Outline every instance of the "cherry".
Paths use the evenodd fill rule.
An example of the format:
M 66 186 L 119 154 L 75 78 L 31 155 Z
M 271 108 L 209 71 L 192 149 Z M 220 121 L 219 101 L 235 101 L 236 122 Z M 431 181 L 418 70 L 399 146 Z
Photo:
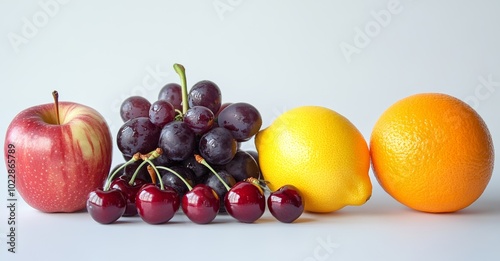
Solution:
M 254 178 L 249 178 L 244 181 L 237 182 L 233 187 L 230 187 L 212 167 L 199 155 L 194 155 L 197 162 L 205 166 L 212 171 L 212 172 L 226 188 L 227 192 L 224 197 L 224 206 L 227 212 L 234 218 L 241 222 L 248 223 L 253 223 L 262 216 L 265 210 L 265 197 L 263 191 L 259 185 L 259 181 Z
M 99 188 L 89 193 L 86 205 L 88 212 L 95 221 L 102 224 L 109 224 L 114 222 L 118 219 L 124 214 L 126 207 L 126 201 L 125 197 L 121 191 L 116 189 L 112 189 L 104 190 Z
M 215 191 L 210 187 L 204 184 L 198 184 L 183 196 L 182 201 L 182 210 L 190 220 L 196 223 L 201 224 L 205 224 L 209 223 L 214 220 L 217 215 L 219 211 L 220 204 L 219 197 Z
M 114 222 L 125 213 L 127 205 L 127 199 L 123 192 L 115 188 L 111 188 L 111 183 L 116 175 L 123 172 L 126 166 L 134 163 L 140 159 L 139 154 L 135 154 L 130 160 L 123 164 L 121 164 L 114 168 L 112 173 L 109 174 L 103 188 L 97 188 L 89 193 L 86 204 L 87 210 L 93 219 L 98 222 L 104 224 L 109 224 Z
M 173 169 L 163 166 L 158 166 L 156 169 L 166 171 L 183 182 L 188 191 L 182 195 L 182 208 L 187 217 L 194 222 L 200 224 L 206 224 L 211 222 L 217 215 L 219 211 L 220 205 L 219 197 L 215 190 L 209 186 L 204 184 L 199 184 L 193 188 L 189 181 L 183 176 Z
M 291 185 L 284 185 L 277 190 L 271 193 L 267 200 L 268 207 L 272 215 L 278 220 L 285 223 L 291 223 L 297 219 L 303 213 L 304 209 L 304 204 L 303 199 L 299 190 L 295 186 Z
M 162 189 L 153 184 L 145 184 L 138 192 L 135 201 L 139 216 L 146 222 L 150 224 L 159 224 L 168 222 L 179 208 L 180 204 L 179 196 L 175 190 L 167 186 Z
M 135 203 L 136 196 L 140 188 L 150 180 L 152 180 L 152 177 L 145 177 L 149 179 L 136 178 L 140 175 L 145 176 L 143 166 L 151 161 L 149 159 L 157 159 L 162 153 L 162 151 L 157 149 L 145 155 L 137 153 L 127 162 L 116 167 L 108 178 L 107 184 L 106 188 L 114 188 L 123 192 L 127 202 L 127 207 L 123 216 L 133 216 L 137 215 L 137 209 Z M 120 173 L 122 173 L 120 177 L 116 179 L 113 177 Z M 126 172 L 128 170 L 133 170 L 132 174 Z M 139 163 L 139 159 L 143 159 L 143 161 Z
M 137 210 L 136 206 L 135 201 L 136 196 L 139 190 L 147 182 L 137 178 L 133 180 L 132 184 L 130 183 L 131 179 L 129 176 L 123 175 L 118 178 L 119 179 L 114 179 L 111 183 L 111 188 L 117 189 L 121 191 L 124 195 L 126 199 L 126 208 L 123 216 L 128 217 L 137 215 Z
M 226 210 L 230 215 L 236 219 L 241 222 L 248 223 L 253 223 L 262 216 L 265 210 L 265 197 L 262 189 L 258 186 L 246 181 L 240 181 L 233 186 L 227 193 L 224 200 Z

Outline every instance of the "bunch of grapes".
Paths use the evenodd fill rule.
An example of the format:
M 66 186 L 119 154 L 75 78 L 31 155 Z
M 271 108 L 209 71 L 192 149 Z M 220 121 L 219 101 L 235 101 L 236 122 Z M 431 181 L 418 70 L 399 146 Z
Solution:
M 157 101 L 150 103 L 146 98 L 139 96 L 132 96 L 123 101 L 120 110 L 120 115 L 124 122 L 117 134 L 117 145 L 125 160 L 130 160 L 135 153 L 145 154 L 159 148 L 163 150 L 162 155 L 152 161 L 155 165 L 169 167 L 184 177 L 191 185 L 206 184 L 216 191 L 222 201 L 227 190 L 216 176 L 195 160 L 194 154 L 201 155 L 230 186 L 249 177 L 260 178 L 260 171 L 257 161 L 255 152 L 239 150 L 241 143 L 249 140 L 259 131 L 262 124 L 262 119 L 258 110 L 250 104 L 244 102 L 230 103 L 223 103 L 220 89 L 214 82 L 207 80 L 200 81 L 193 85 L 188 92 L 184 67 L 175 63 L 174 68 L 181 78 L 181 84 L 173 83 L 166 84 L 159 92 Z M 164 184 L 174 188 L 181 196 L 189 190 L 183 181 L 168 171 L 160 170 L 161 177 Z M 132 174 L 137 173 L 135 178 L 143 179 L 147 182 L 154 182 L 145 169 L 135 169 L 141 164 L 137 162 L 124 168 L 122 174 L 131 178 Z

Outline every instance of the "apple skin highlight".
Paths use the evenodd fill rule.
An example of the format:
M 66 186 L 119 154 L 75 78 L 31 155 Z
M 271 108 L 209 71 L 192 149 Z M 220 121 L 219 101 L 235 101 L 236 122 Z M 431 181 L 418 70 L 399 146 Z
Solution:
M 7 152 L 9 144 L 13 144 L 15 148 L 16 166 L 15 180 L 16 188 L 21 196 L 30 206 L 43 212 L 74 212 L 85 208 L 87 196 L 93 190 L 102 186 L 110 170 L 112 157 L 112 137 L 108 126 L 102 115 L 92 108 L 74 102 L 59 102 L 59 113 L 60 125 L 57 124 L 56 115 L 53 103 L 35 106 L 21 111 L 12 121 L 7 130 L 4 147 L 5 160 L 7 163 Z

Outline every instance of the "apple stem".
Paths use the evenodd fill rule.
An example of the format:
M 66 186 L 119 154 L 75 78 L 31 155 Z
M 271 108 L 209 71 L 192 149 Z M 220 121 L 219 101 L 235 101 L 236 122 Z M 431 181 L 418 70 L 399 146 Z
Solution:
M 55 107 L 56 117 L 56 121 L 57 125 L 60 125 L 59 107 L 59 95 L 57 91 L 55 89 L 52 93 L 52 95 L 54 99 Z
M 110 186 L 112 181 L 116 175 L 118 173 L 128 165 L 133 163 L 139 160 L 140 158 L 140 153 L 136 153 L 131 159 L 118 168 L 110 175 L 108 177 L 106 180 L 106 183 L 103 190 L 106 191 L 110 189 Z
M 192 189 L 192 186 L 179 174 L 173 170 L 167 167 L 162 166 L 158 166 L 155 168 L 160 169 L 166 170 L 168 171 L 175 175 L 184 182 L 189 191 L 193 190 Z
M 182 115 L 185 115 L 188 109 L 188 102 L 187 83 L 185 69 L 183 65 L 175 63 L 173 67 L 176 72 L 180 77 L 181 84 L 182 98 Z
M 227 190 L 228 192 L 231 188 L 228 185 L 220 176 L 206 161 L 204 158 L 197 154 L 195 154 L 195 160 L 199 163 L 203 165 L 209 169 L 221 182 Z

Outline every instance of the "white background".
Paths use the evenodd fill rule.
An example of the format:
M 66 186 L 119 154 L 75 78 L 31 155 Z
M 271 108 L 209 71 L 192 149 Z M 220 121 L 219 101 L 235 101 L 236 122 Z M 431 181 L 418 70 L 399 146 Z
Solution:
M 325 1 L 246 1 L 242 0 L 152 1 L 14 1 L 1 0 L 0 5 L 0 134 L 4 135 L 9 122 L 21 109 L 52 101 L 51 90 L 58 89 L 61 99 L 86 104 L 100 111 L 108 122 L 115 137 L 121 122 L 117 109 L 122 100 L 131 95 L 143 95 L 153 102 L 163 84 L 179 81 L 171 65 L 179 62 L 186 67 L 189 86 L 202 79 L 212 80 L 220 86 L 224 101 L 244 101 L 255 105 L 262 113 L 265 128 L 283 111 L 302 105 L 321 105 L 336 110 L 351 120 L 368 140 L 374 123 L 384 110 L 399 99 L 419 92 L 443 92 L 469 102 L 484 119 L 493 137 L 495 147 L 499 149 L 500 131 L 500 1 Z M 410 210 L 389 197 L 380 187 L 370 171 L 374 188 L 372 199 L 362 207 L 347 207 L 335 213 L 322 215 L 305 214 L 296 224 L 280 224 L 267 213 L 255 224 L 241 224 L 225 217 L 218 218 L 214 224 L 203 226 L 192 224 L 182 215 L 177 215 L 171 223 L 157 226 L 146 225 L 136 217 L 108 226 L 98 225 L 86 213 L 66 214 L 43 214 L 22 203 L 18 209 L 17 254 L 8 254 L 5 236 L 7 209 L 0 206 L 0 260 L 111 260 L 126 260 L 152 258 L 175 260 L 205 257 L 214 260 L 362 260 L 370 259 L 409 260 L 433 259 L 438 260 L 497 260 L 500 256 L 500 174 L 497 167 L 483 196 L 467 209 L 453 214 L 426 214 Z M 6 205 L 6 178 L 0 178 L 0 205 Z M 115 146 L 113 165 L 123 160 Z M 354 53 L 346 56 L 341 46 L 350 46 Z M 250 141 L 243 149 L 255 148 Z M 2 161 L 2 175 L 6 172 Z

